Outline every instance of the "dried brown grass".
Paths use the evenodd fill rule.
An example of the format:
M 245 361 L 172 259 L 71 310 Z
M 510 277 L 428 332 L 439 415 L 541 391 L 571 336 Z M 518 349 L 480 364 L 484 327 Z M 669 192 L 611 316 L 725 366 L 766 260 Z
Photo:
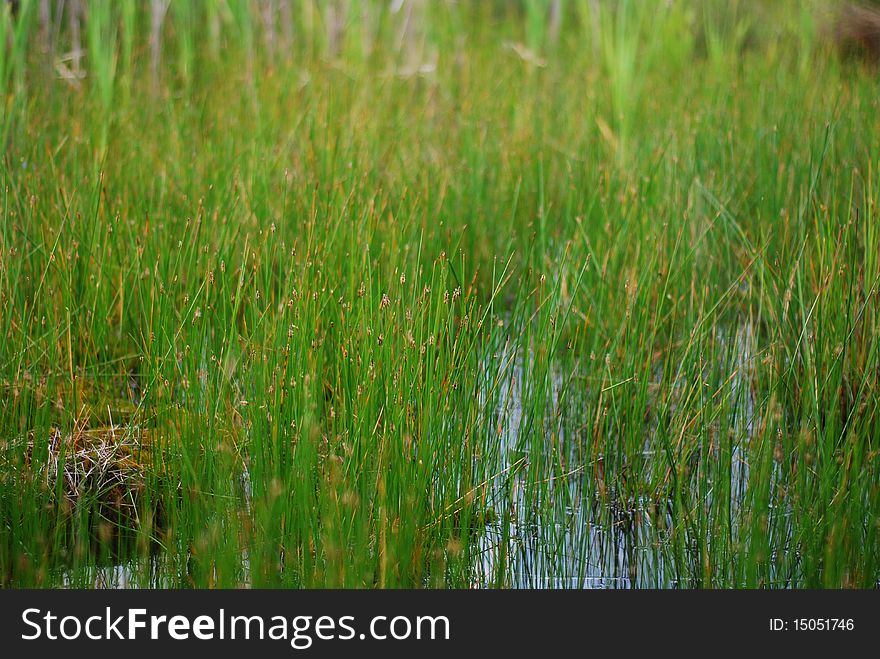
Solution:
M 834 21 L 833 34 L 836 45 L 845 56 L 862 57 L 875 64 L 880 63 L 880 7 L 862 4 L 846 3 L 838 11 Z

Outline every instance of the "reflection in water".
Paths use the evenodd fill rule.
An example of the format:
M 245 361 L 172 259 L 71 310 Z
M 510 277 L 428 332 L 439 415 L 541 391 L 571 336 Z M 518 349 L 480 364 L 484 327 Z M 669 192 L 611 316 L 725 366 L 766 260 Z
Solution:
M 500 586 L 519 588 L 613 588 L 690 586 L 670 542 L 669 531 L 674 523 L 671 505 L 660 505 L 645 497 L 628 495 L 615 485 L 605 485 L 604 455 L 590 448 L 590 436 L 578 436 L 578 423 L 559 423 L 536 441 L 527 428 L 538 427 L 528 416 L 530 391 L 523 391 L 522 381 L 528 377 L 518 365 L 500 386 L 498 421 L 505 429 L 500 450 L 509 455 L 508 464 L 514 467 L 495 480 L 492 505 L 498 510 L 510 510 L 508 518 L 500 518 L 488 526 L 480 541 L 481 560 L 475 585 L 482 587 Z M 729 383 L 734 437 L 749 438 L 755 424 L 755 407 L 750 385 L 752 362 L 755 357 L 752 327 L 744 326 L 730 339 L 719 337 L 720 353 L 729 355 L 721 381 Z M 748 465 L 738 441 L 730 447 L 730 511 L 735 511 L 743 500 L 748 480 Z M 545 393 L 554 411 L 571 380 L 556 374 Z M 647 472 L 664 467 L 647 437 L 640 467 Z M 709 489 L 701 505 L 712 506 L 713 491 Z M 554 445 L 561 458 L 546 460 Z M 534 477 L 534 468 L 544 470 L 538 479 Z M 565 460 L 564 469 L 557 463 Z M 659 384 L 662 374 L 655 375 Z
M 575 378 L 556 375 L 538 387 L 516 359 L 505 358 L 509 371 L 497 380 L 497 405 L 490 426 L 498 430 L 496 439 L 490 441 L 499 464 L 506 464 L 492 483 L 488 504 L 496 513 L 479 536 L 474 586 L 481 587 L 544 588 L 614 588 L 691 586 L 680 558 L 671 545 L 670 530 L 675 522 L 672 506 L 624 492 L 617 482 L 605 480 L 605 457 L 593 443 L 587 427 L 574 423 L 558 410 L 570 404 L 563 394 Z M 744 325 L 730 340 L 722 336 L 718 340 L 729 359 L 721 366 L 722 380 L 729 388 L 733 437 L 749 438 L 756 424 L 755 400 L 750 386 L 752 362 L 755 357 L 753 329 Z M 99 588 L 166 588 L 176 586 L 160 552 L 149 557 L 149 569 L 130 563 L 87 568 L 90 574 L 65 575 L 63 584 Z M 735 511 L 743 500 L 750 475 L 739 441 L 730 445 L 730 511 Z M 650 437 L 646 437 L 640 468 L 646 471 L 666 468 Z M 241 492 L 245 508 L 249 510 L 251 486 L 246 470 L 241 476 Z M 250 585 L 248 558 L 244 555 L 242 588 Z M 529 406 L 536 391 L 549 402 L 547 406 Z M 714 493 L 710 488 L 700 505 L 712 506 Z M 654 385 L 659 386 L 663 373 L 657 372 Z M 529 390 L 524 392 L 522 382 L 529 382 Z M 532 418 L 534 409 L 543 418 Z M 548 411 L 553 424 L 547 427 Z M 699 561 L 695 547 L 693 561 Z M 674 381 L 673 388 L 685 385 Z

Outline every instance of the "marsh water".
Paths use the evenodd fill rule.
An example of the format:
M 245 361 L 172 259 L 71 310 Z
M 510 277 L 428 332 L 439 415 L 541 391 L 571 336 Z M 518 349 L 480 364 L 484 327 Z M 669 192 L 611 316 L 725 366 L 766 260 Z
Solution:
M 539 479 L 529 478 L 525 469 L 500 476 L 494 484 L 494 495 L 501 509 L 513 511 L 509 518 L 490 523 L 481 539 L 482 571 L 478 586 L 501 586 L 519 588 L 618 588 L 687 586 L 669 544 L 667 531 L 674 523 L 672 512 L 645 496 L 633 497 L 604 484 L 603 454 L 583 449 L 589 439 L 577 435 L 571 428 L 586 430 L 582 424 L 560 423 L 550 432 L 544 450 L 552 451 L 551 442 L 563 457 L 565 466 L 551 465 Z M 756 421 L 756 409 L 747 376 L 755 356 L 753 331 L 747 324 L 720 341 L 732 341 L 733 362 L 724 366 L 730 373 L 731 399 L 736 401 L 736 435 L 749 438 Z M 512 377 L 504 383 L 499 413 L 505 428 L 504 448 L 512 457 L 510 462 L 542 462 L 529 454 L 542 446 L 529 440 L 523 405 L 522 369 L 516 369 Z M 736 508 L 742 500 L 748 480 L 749 468 L 740 446 L 733 445 L 731 459 L 731 508 Z M 555 407 L 565 386 L 573 386 L 559 373 L 552 380 L 552 403 Z M 642 457 L 649 468 L 663 458 L 651 448 L 655 445 L 647 437 Z M 536 480 L 545 484 L 537 493 L 531 484 Z M 713 493 L 707 492 L 708 506 Z
M 529 375 L 520 360 L 505 359 L 511 370 L 499 383 L 492 425 L 500 431 L 495 449 L 501 452 L 506 467 L 484 489 L 484 507 L 493 513 L 476 536 L 476 554 L 473 587 L 542 588 L 615 588 L 692 586 L 682 574 L 680 557 L 671 546 L 668 532 L 674 523 L 672 511 L 646 496 L 632 496 L 604 478 L 604 455 L 590 447 L 586 425 L 562 421 L 561 416 L 553 426 L 538 428 L 535 419 L 530 419 L 526 399 L 535 393 L 522 385 Z M 732 341 L 733 363 L 728 364 L 731 399 L 736 401 L 737 435 L 748 438 L 756 421 L 756 408 L 748 381 L 751 362 L 755 357 L 753 332 L 745 325 L 723 341 Z M 90 585 L 99 588 L 168 587 L 175 585 L 164 569 L 161 553 L 150 557 L 146 575 L 143 564 L 124 561 L 90 566 Z M 732 446 L 730 504 L 734 510 L 742 500 L 750 469 L 739 446 Z M 567 387 L 590 386 L 569 375 L 554 373 L 549 379 L 543 393 L 554 408 L 564 403 L 562 393 Z M 656 455 L 650 437 L 646 437 L 642 463 L 652 469 L 663 456 Z M 241 473 L 239 488 L 245 509 L 249 506 L 252 490 L 247 470 Z M 242 587 L 250 587 L 248 556 L 242 556 Z M 67 572 L 62 579 L 63 585 L 82 584 L 82 576 Z

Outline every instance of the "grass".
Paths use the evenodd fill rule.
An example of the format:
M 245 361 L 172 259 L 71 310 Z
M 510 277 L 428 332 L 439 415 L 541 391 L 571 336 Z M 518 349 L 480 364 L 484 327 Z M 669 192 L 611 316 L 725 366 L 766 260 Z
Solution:
M 154 31 L 152 4 L 96 1 L 83 14 L 83 78 L 61 76 L 40 48 L 37 2 L 2 9 L 3 142 L 0 246 L 0 585 L 14 587 L 123 585 L 146 587 L 876 587 L 880 578 L 878 194 L 876 69 L 837 56 L 822 39 L 822 3 L 771 2 L 576 2 L 542 14 L 541 3 L 333 3 L 277 3 L 275 14 L 244 0 L 171 5 Z M 71 39 L 67 13 L 56 17 L 54 56 L 63 62 Z

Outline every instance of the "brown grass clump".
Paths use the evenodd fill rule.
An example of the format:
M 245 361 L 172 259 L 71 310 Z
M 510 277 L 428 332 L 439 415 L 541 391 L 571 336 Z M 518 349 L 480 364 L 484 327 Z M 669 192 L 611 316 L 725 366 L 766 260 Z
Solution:
M 75 428 L 71 433 L 64 433 L 57 428 L 51 428 L 48 438 L 29 433 L 24 454 L 25 462 L 17 467 L 6 465 L 7 470 L 19 471 L 18 477 L 43 484 L 51 498 L 51 503 L 65 513 L 72 513 L 83 505 L 88 506 L 90 521 L 99 525 L 133 529 L 139 527 L 139 518 L 142 512 L 142 494 L 145 487 L 150 460 L 149 444 L 145 433 L 136 428 L 110 426 L 95 428 Z M 37 442 L 44 444 L 38 448 Z
M 50 483 L 60 476 L 63 481 L 65 496 L 74 503 L 84 496 L 94 497 L 96 501 L 113 509 L 117 516 L 124 518 L 136 516 L 135 495 L 143 488 L 145 476 L 140 455 L 140 443 L 134 433 L 113 426 L 105 428 L 80 429 L 64 437 L 56 428 L 51 433 L 47 464 L 43 466 Z
M 838 11 L 835 19 L 833 35 L 837 46 L 844 55 L 862 57 L 875 64 L 880 63 L 880 7 L 861 4 L 846 3 Z

